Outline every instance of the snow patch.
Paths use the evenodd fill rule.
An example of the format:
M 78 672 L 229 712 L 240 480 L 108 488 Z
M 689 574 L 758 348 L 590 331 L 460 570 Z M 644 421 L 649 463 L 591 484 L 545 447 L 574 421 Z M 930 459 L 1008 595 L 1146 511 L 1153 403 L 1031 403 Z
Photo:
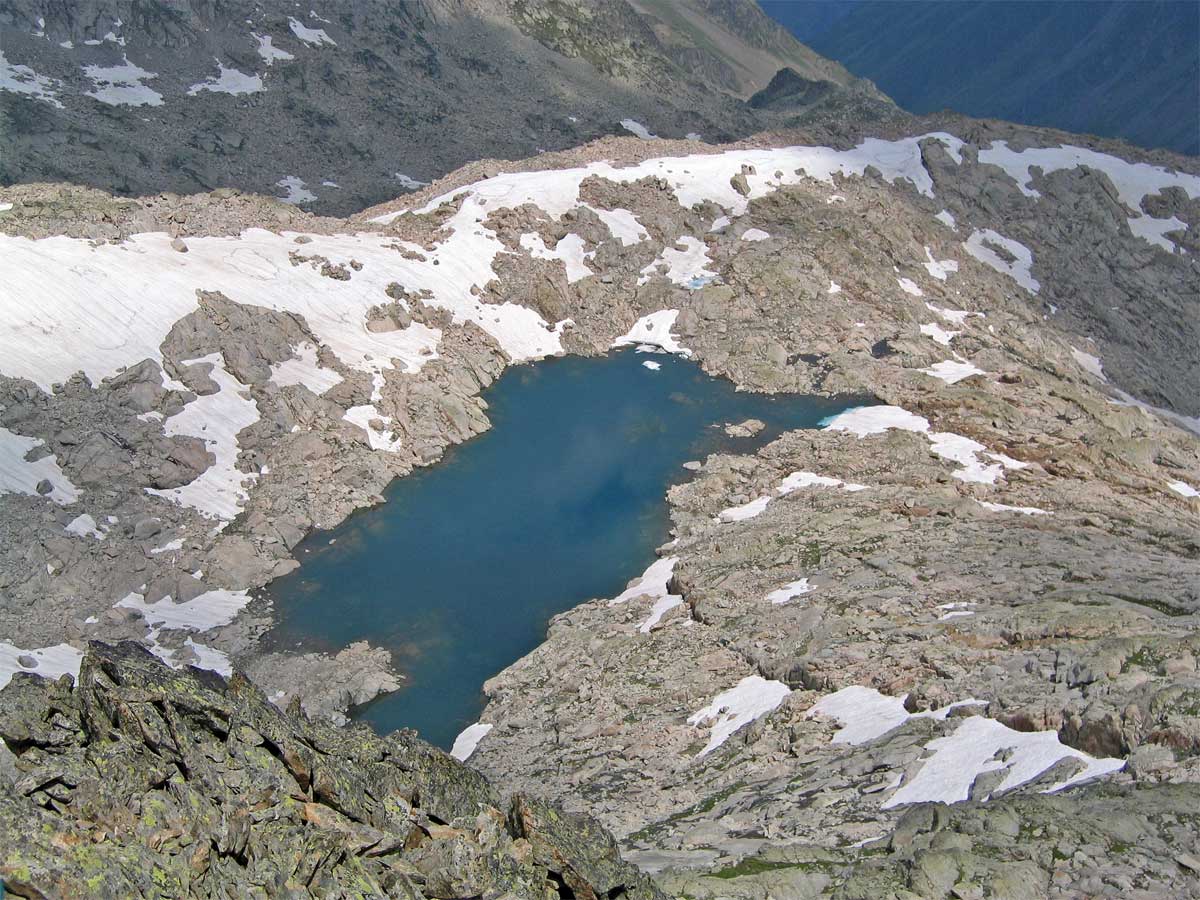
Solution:
M 614 238 L 618 239 L 623 246 L 632 246 L 649 238 L 649 234 L 637 219 L 631 211 L 624 209 L 603 209 L 590 206 L 585 207 L 591 209 L 607 227 Z
M 287 61 L 296 59 L 293 54 L 273 46 L 273 38 L 269 35 L 260 35 L 253 32 L 251 36 L 257 41 L 257 53 L 264 61 L 268 67 L 273 65 L 275 61 Z
M 706 269 L 705 265 L 710 262 L 707 245 L 696 238 L 685 234 L 676 241 L 676 247 L 664 247 L 661 255 L 642 269 L 638 281 L 639 285 L 646 283 L 653 277 L 660 274 L 660 268 L 664 263 L 666 267 L 666 276 L 674 283 L 694 290 L 710 282 L 717 277 L 717 273 Z
M 911 295 L 919 297 L 923 296 L 923 291 L 911 279 L 905 278 L 897 278 L 898 284 L 903 291 Z
M 320 396 L 343 381 L 343 377 L 334 370 L 321 366 L 318 360 L 317 349 L 311 342 L 304 342 L 294 348 L 294 357 L 271 366 L 271 380 L 280 387 L 303 385 L 316 395 Z
M 7 642 L 0 641 L 0 688 L 4 687 L 10 682 L 13 675 L 19 672 L 28 672 L 44 678 L 54 680 L 67 673 L 77 678 L 83 653 L 66 643 L 35 649 L 23 649 Z M 35 661 L 36 665 L 29 669 L 19 663 L 20 657 L 28 657 Z
M 1026 515 L 1051 515 L 1049 511 L 1040 508 L 1032 507 L 1014 506 L 986 501 L 979 501 L 975 501 L 982 507 L 991 511 L 998 512 L 1013 512 Z
M 210 378 L 218 384 L 219 390 L 212 394 L 198 397 L 164 423 L 164 431 L 168 436 L 183 435 L 201 438 L 216 461 L 190 483 L 176 488 L 162 489 L 147 488 L 146 492 L 198 510 L 203 516 L 229 521 L 237 516 L 242 502 L 249 497 L 245 484 L 256 479 L 257 475 L 240 471 L 236 465 L 239 453 L 238 432 L 260 420 L 257 403 L 245 394 L 247 387 L 226 371 L 223 354 L 215 353 L 199 359 L 187 361 L 184 365 L 207 364 L 211 366 Z
M 813 588 L 809 584 L 808 577 L 803 577 L 767 594 L 765 599 L 775 605 L 782 605 L 786 604 L 796 597 L 812 592 Z
M 561 238 L 552 250 L 547 248 L 540 234 L 534 233 L 521 234 L 520 244 L 534 258 L 560 261 L 564 263 L 568 283 L 572 283 L 594 274 L 586 265 L 586 260 L 594 256 L 594 252 L 585 252 L 583 239 L 578 234 L 570 233 Z
M 94 518 L 87 514 L 80 514 L 64 527 L 65 532 L 81 537 L 91 537 L 97 540 L 104 540 L 106 536 L 105 532 L 100 530 Z
M 776 489 L 777 494 L 783 496 L 805 487 L 840 487 L 849 492 L 855 492 L 868 489 L 866 485 L 845 482 L 839 479 L 804 471 L 800 471 L 788 474 Z
M 305 181 L 296 176 L 288 175 L 276 182 L 276 186 L 284 189 L 285 195 L 279 199 L 286 203 L 297 205 L 311 202 L 317 200 L 317 195 L 308 190 Z
M 727 739 L 742 727 L 776 709 L 791 692 L 787 685 L 779 681 L 764 679 L 756 674 L 744 678 L 734 687 L 716 696 L 709 705 L 692 714 L 687 720 L 688 724 L 697 725 L 713 722 L 708 743 L 696 756 L 702 757 L 721 746 Z
M 396 452 L 402 447 L 402 440 L 396 437 L 393 431 L 385 427 L 393 421 L 391 417 L 379 413 L 373 404 L 350 407 L 343 416 L 343 420 L 364 430 L 367 435 L 368 443 L 372 450 L 379 450 L 389 452 Z M 372 422 L 381 423 L 383 427 L 379 428 L 373 427 Z
M 1103 371 L 1102 363 L 1099 357 L 1084 352 L 1072 347 L 1071 350 L 1072 355 L 1077 364 L 1085 371 L 1104 382 L 1108 380 Z
M 475 723 L 463 730 L 456 738 L 449 754 L 461 762 L 465 762 L 475 751 L 479 743 L 493 728 L 493 724 L 481 723 Z
M 946 281 L 949 274 L 956 273 L 959 268 L 957 261 L 951 259 L 943 260 L 939 260 L 935 259 L 930 248 L 926 245 L 925 250 L 927 260 L 923 265 L 932 277 L 941 281 Z
M 308 27 L 294 17 L 289 17 L 289 26 L 294 35 L 302 42 L 310 46 L 320 47 L 325 44 L 332 46 L 337 46 L 335 41 L 322 29 L 314 29 Z
M 963 246 L 970 255 L 996 271 L 1009 276 L 1028 292 L 1035 294 L 1040 290 L 1040 284 L 1032 275 L 1033 256 L 1031 251 L 1025 246 L 990 229 L 978 230 L 973 231 Z M 1001 247 L 1014 257 L 1012 262 L 1007 261 L 997 253 L 994 247 Z
M 411 191 L 415 191 L 420 189 L 429 185 L 429 182 L 420 181 L 400 172 L 395 172 L 394 176 L 404 188 Z
M 153 628 L 172 630 L 184 629 L 202 632 L 229 624 L 250 601 L 249 593 L 245 590 L 214 589 L 203 593 L 186 602 L 175 603 L 169 594 L 155 603 L 147 604 L 143 594 L 133 591 L 117 602 L 116 607 L 138 610 L 148 624 Z
M 841 292 L 842 290 L 841 286 L 834 281 L 830 280 L 828 291 L 828 294 L 833 295 Z
M 45 496 L 59 505 L 68 505 L 75 502 L 80 493 L 61 470 L 53 453 L 29 463 L 25 458 L 29 451 L 44 444 L 42 439 L 23 436 L 0 426 L 0 494 L 13 493 L 40 496 L 36 487 L 45 480 L 53 488 Z
M 642 366 L 652 371 L 657 371 L 661 369 L 661 364 L 657 362 L 648 360 L 642 363 Z
M 943 209 L 933 217 L 938 221 L 941 222 L 951 229 L 956 229 L 956 221 L 954 215 L 947 210 Z
M 964 325 L 966 319 L 972 317 L 984 317 L 983 313 L 961 310 L 956 310 L 940 307 L 926 301 L 925 307 L 945 320 L 960 327 Z
M 652 140 L 658 137 L 651 132 L 642 124 L 630 118 L 627 118 L 620 121 L 620 125 L 627 131 L 639 138 L 645 140 Z
M 756 228 L 750 228 L 743 232 L 740 237 L 744 241 L 756 242 L 766 240 L 771 236 L 768 233 Z
M 766 509 L 772 498 L 768 496 L 762 496 L 741 505 L 722 510 L 717 517 L 720 522 L 725 523 L 744 521 L 758 516 Z
M 947 432 L 931 432 L 928 421 L 901 408 L 892 406 L 857 407 L 823 421 L 827 430 L 847 431 L 860 438 L 894 429 L 924 434 L 931 443 L 931 450 L 939 457 L 956 463 L 961 467 L 951 475 L 965 482 L 993 484 L 1006 470 L 1027 468 L 1029 464 L 1011 458 L 1005 455 L 989 452 L 982 444 L 963 436 Z M 993 460 L 993 464 L 985 464 L 979 458 L 980 452 Z
M 1031 187 L 1033 167 L 1040 168 L 1045 175 L 1059 170 L 1084 166 L 1104 173 L 1114 185 L 1121 200 L 1134 214 L 1126 220 L 1133 235 L 1172 253 L 1177 247 L 1165 234 L 1188 228 L 1187 224 L 1174 217 L 1160 219 L 1143 212 L 1142 204 L 1146 197 L 1155 195 L 1170 187 L 1180 188 L 1192 199 L 1200 198 L 1200 176 L 1168 171 L 1164 167 L 1141 163 L 1132 163 L 1114 156 L 1070 145 L 1048 148 L 1030 148 L 1020 151 L 1011 150 L 1005 141 L 996 141 L 987 149 L 981 149 L 978 156 L 980 164 L 991 164 L 1000 167 L 1012 178 L 1027 197 L 1040 198 L 1040 193 Z
M 130 62 L 126 55 L 121 65 L 107 67 L 96 65 L 90 65 L 83 67 L 84 74 L 93 82 L 93 89 L 85 93 L 106 105 L 149 106 L 160 106 L 164 102 L 161 95 L 142 82 L 159 77 L 156 73 L 145 70 Z
M 1063 759 L 1078 759 L 1083 769 L 1069 778 L 1053 785 L 1041 793 L 1053 793 L 1075 784 L 1115 772 L 1125 767 L 1124 760 L 1113 758 L 1095 758 L 1061 743 L 1055 731 L 1018 732 L 990 718 L 974 715 L 965 719 L 950 735 L 930 741 L 925 748 L 932 752 L 912 779 L 898 789 L 881 807 L 886 808 L 921 802 L 958 803 L 968 799 L 972 784 L 983 773 L 1000 770 L 1007 773 L 1003 779 L 983 800 L 1002 794 L 1034 779 Z
M 250 75 L 231 68 L 226 68 L 217 58 L 218 74 L 214 76 L 210 76 L 206 81 L 192 85 L 187 92 L 189 96 L 194 96 L 203 91 L 240 95 L 260 92 L 264 90 L 261 77 L 256 74 Z
M 632 345 L 645 345 L 657 347 L 667 352 L 691 357 L 692 351 L 681 346 L 671 331 L 678 315 L 678 310 L 670 309 L 656 312 L 640 318 L 625 335 L 621 336 L 612 344 L 613 348 Z
M 950 386 L 970 376 L 984 374 L 984 371 L 978 368 L 969 362 L 958 360 L 947 360 L 936 363 L 929 367 L 918 370 L 941 380 Z
M 23 94 L 48 103 L 57 108 L 63 108 L 63 104 L 56 98 L 56 89 L 60 83 L 55 79 L 40 75 L 27 66 L 9 63 L 0 49 L 0 90 Z
M 921 324 L 919 329 L 922 334 L 931 338 L 936 342 L 944 346 L 949 346 L 953 338 L 962 332 L 945 330 L 935 323 Z
M 1174 492 L 1186 498 L 1200 497 L 1200 491 L 1189 484 L 1180 480 L 1176 480 L 1168 483 L 1168 488 Z

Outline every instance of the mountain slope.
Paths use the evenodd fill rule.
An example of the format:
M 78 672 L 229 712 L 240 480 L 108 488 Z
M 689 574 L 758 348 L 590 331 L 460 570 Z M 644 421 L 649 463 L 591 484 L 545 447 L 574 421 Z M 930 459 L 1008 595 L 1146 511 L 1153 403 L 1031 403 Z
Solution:
M 525 158 L 631 128 L 677 138 L 691 133 L 715 142 L 769 128 L 774 119 L 741 103 L 750 77 L 771 77 L 761 64 L 747 75 L 744 59 L 775 65 L 776 58 L 816 79 L 828 79 L 848 104 L 837 111 L 837 119 L 894 114 L 894 107 L 873 89 L 795 42 L 750 3 L 695 4 L 684 17 L 689 29 L 666 25 L 621 0 L 598 5 L 557 0 L 441 0 L 396 4 L 313 3 L 301 11 L 284 0 L 168 3 L 121 0 L 78 5 L 39 0 L 0 0 L 0 184 L 65 180 L 126 194 L 188 193 L 228 186 L 283 197 L 322 213 L 349 214 L 480 158 Z
M 1200 5 L 1188 0 L 1051 0 L 1035 3 L 995 0 L 932 3 L 919 0 L 849 3 L 833 1 L 838 16 L 821 27 L 808 14 L 821 3 L 768 3 L 765 8 L 817 50 L 878 85 L 903 107 L 918 114 L 948 108 L 964 114 L 999 118 L 1121 138 L 1148 147 L 1163 147 L 1194 154 L 1200 150 Z

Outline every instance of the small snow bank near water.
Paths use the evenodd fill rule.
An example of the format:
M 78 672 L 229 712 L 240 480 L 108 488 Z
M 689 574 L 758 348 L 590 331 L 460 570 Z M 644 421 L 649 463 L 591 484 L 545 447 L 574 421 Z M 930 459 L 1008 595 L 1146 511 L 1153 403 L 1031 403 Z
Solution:
M 678 315 L 678 310 L 671 309 L 656 312 L 640 318 L 625 335 L 618 338 L 612 345 L 613 349 L 625 346 L 633 346 L 658 348 L 666 352 L 687 357 L 692 356 L 692 351 L 680 345 L 672 331 Z
M 727 739 L 742 727 L 776 709 L 792 691 L 787 685 L 779 681 L 765 679 L 758 675 L 752 675 L 744 678 L 732 688 L 717 695 L 710 704 L 692 714 L 687 720 L 688 724 L 697 726 L 712 723 L 709 740 L 696 757 L 704 756 L 721 746 Z
M 1077 772 L 1043 790 L 1044 794 L 1054 792 L 1075 784 L 1120 770 L 1126 762 L 1113 758 L 1098 759 L 1061 743 L 1055 731 L 1019 732 L 983 716 L 967 716 L 949 735 L 929 741 L 922 767 L 882 805 L 884 809 L 911 803 L 926 802 L 958 803 L 969 799 L 972 786 L 979 775 L 994 771 L 1006 773 L 999 783 L 981 799 L 988 799 L 1032 781 L 1062 760 L 1077 760 Z M 941 708 L 912 714 L 904 708 L 905 696 L 890 697 L 868 687 L 850 686 L 825 697 L 811 707 L 807 716 L 826 716 L 837 720 L 840 727 L 831 740 L 835 744 L 859 745 L 871 742 L 916 717 L 946 720 L 955 707 L 985 705 L 971 698 Z

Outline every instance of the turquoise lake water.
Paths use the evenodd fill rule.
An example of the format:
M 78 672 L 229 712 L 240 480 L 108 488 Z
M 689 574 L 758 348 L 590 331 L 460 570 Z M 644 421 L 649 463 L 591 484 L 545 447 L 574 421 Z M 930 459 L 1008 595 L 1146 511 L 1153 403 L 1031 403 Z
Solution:
M 628 351 L 601 358 L 564 357 L 511 368 L 485 393 L 492 429 L 448 451 L 441 462 L 391 483 L 384 504 L 355 514 L 335 530 L 315 532 L 295 549 L 302 566 L 269 587 L 279 622 L 271 637 L 278 646 L 333 651 L 361 638 L 391 650 L 405 687 L 354 712 L 381 733 L 410 726 L 433 743 L 448 748 L 459 731 L 477 720 L 484 704 L 482 683 L 541 643 L 549 618 L 592 598 L 616 596 L 655 559 L 654 549 L 670 539 L 666 488 L 691 476 L 681 465 L 716 451 L 750 452 L 787 430 L 810 427 L 864 399 L 738 393 L 730 382 L 705 375 L 697 365 L 679 357 Z M 733 439 L 723 433 L 723 424 L 762 419 L 768 427 L 753 439 Z

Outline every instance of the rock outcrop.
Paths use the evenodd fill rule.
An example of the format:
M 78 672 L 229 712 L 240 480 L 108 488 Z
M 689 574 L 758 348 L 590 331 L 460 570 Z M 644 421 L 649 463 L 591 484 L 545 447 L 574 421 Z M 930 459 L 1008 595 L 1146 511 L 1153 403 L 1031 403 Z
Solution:
M 248 679 L 236 674 L 228 681 L 201 670 L 171 670 L 138 645 L 91 645 L 76 684 L 18 675 L 0 694 L 0 736 L 15 755 L 15 772 L 0 787 L 0 880 L 10 896 L 30 898 L 332 897 L 353 898 L 616 898 L 664 900 L 666 896 L 619 856 L 613 839 L 592 820 L 570 815 L 530 795 L 505 796 L 475 771 L 404 731 L 380 739 L 364 728 L 340 729 L 308 720 L 297 708 L 281 713 Z

